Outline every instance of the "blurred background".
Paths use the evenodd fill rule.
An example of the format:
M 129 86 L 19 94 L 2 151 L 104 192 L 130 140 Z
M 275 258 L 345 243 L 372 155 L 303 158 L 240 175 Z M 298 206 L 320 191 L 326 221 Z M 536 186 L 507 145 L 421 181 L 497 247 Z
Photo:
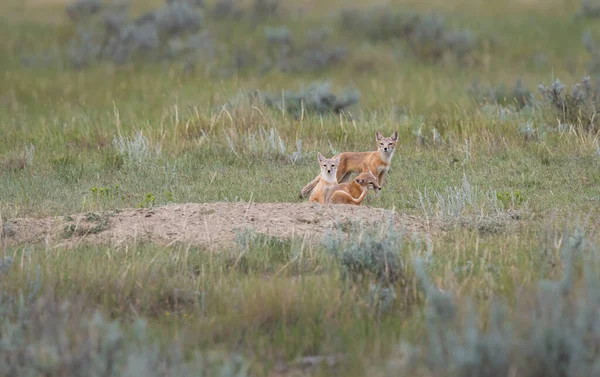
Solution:
M 156 110 L 158 104 L 181 96 L 193 104 L 222 105 L 238 90 L 259 90 L 279 98 L 282 90 L 293 91 L 298 97 L 311 82 L 328 82 L 337 90 L 337 109 L 358 103 L 360 109 L 409 111 L 421 114 L 469 105 L 474 101 L 503 101 L 521 107 L 540 82 L 551 83 L 556 77 L 568 83 L 600 70 L 596 41 L 600 6 L 589 2 L 550 0 L 512 0 L 496 2 L 478 0 L 426 1 L 291 1 L 285 0 L 207 1 L 116 1 L 4 0 L 2 4 L 2 64 L 7 82 L 15 91 L 4 96 L 21 98 L 34 91 L 68 101 L 71 95 L 88 105 L 102 105 L 134 97 Z M 55 72 L 57 88 L 34 81 L 42 70 Z M 18 83 L 8 72 L 27 70 L 33 83 Z M 77 85 L 94 86 L 96 95 L 82 95 Z M 144 85 L 138 80 L 150 73 L 157 83 Z M 79 75 L 79 83 L 60 83 L 75 74 Z M 333 89 L 320 86 L 321 96 Z M 130 84 L 127 91 L 111 87 Z

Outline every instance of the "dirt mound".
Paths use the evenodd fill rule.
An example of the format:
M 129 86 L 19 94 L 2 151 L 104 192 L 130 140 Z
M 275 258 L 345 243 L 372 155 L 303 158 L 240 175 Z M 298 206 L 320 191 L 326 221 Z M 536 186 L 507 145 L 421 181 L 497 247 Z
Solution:
M 327 207 L 310 203 L 219 203 L 200 204 L 175 204 L 149 209 L 128 209 L 119 211 L 100 213 L 87 213 L 64 217 L 53 217 L 40 219 L 26 218 L 13 219 L 4 224 L 2 231 L 2 243 L 7 246 L 28 243 L 44 242 L 53 246 L 71 246 L 83 243 L 102 244 L 116 246 L 126 243 L 150 242 L 162 245 L 171 245 L 179 242 L 216 249 L 228 246 L 234 242 L 236 231 L 247 229 L 279 238 L 304 237 L 319 239 L 328 231 L 341 224 L 351 221 L 361 221 L 366 224 L 377 225 L 386 224 L 390 216 L 394 216 L 396 226 L 401 227 L 410 233 L 417 232 L 427 233 L 432 230 L 432 225 L 419 218 L 400 214 L 387 210 L 361 206 L 339 205 Z

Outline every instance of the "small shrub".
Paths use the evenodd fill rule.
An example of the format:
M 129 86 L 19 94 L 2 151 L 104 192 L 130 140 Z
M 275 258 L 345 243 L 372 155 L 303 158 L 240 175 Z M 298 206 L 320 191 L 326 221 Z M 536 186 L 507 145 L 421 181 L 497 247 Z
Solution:
M 208 61 L 214 58 L 216 53 L 213 39 L 209 33 L 205 32 L 203 33 L 197 33 L 185 38 L 172 38 L 167 44 L 165 48 L 164 57 L 171 59 L 176 59 L 184 57 L 188 63 L 194 64 L 198 61 L 203 60 Z
M 66 10 L 67 15 L 72 21 L 76 22 L 85 21 L 90 17 L 94 15 L 99 13 L 102 9 L 103 5 L 101 0 L 77 0 L 72 3 L 67 5 Z
M 534 103 L 534 94 L 522 85 L 521 80 L 517 80 L 513 88 L 508 89 L 507 87 L 502 84 L 498 86 L 485 88 L 480 86 L 477 82 L 474 82 L 468 92 L 471 97 L 480 104 L 490 103 L 494 105 L 499 105 L 505 107 L 512 106 L 519 110 L 527 106 L 532 106 Z
M 415 13 L 398 11 L 387 7 L 375 7 L 368 10 L 356 9 L 343 11 L 341 15 L 341 23 L 343 28 L 351 32 L 361 32 L 370 39 L 376 41 L 382 41 L 396 39 L 404 41 L 416 58 L 436 63 L 443 60 L 449 55 L 459 61 L 464 61 L 474 50 L 476 46 L 476 39 L 469 30 L 456 31 L 448 28 L 444 19 L 441 15 L 433 13 L 423 15 Z
M 169 4 L 179 2 L 183 2 L 191 6 L 200 8 L 204 8 L 205 6 L 204 0 L 166 0 L 166 3 Z
M 335 235 L 330 234 L 322 241 L 325 247 L 340 263 L 344 278 L 356 283 L 366 280 L 384 284 L 393 284 L 406 278 L 406 270 L 401 255 L 403 243 L 403 235 L 394 229 L 393 219 L 392 219 L 382 237 L 378 237 L 371 232 L 367 232 L 357 223 L 349 224 L 348 237 L 340 228 Z
M 260 20 L 270 18 L 277 15 L 279 13 L 281 2 L 281 0 L 255 0 L 253 6 L 253 13 L 255 18 Z
M 582 0 L 581 3 L 581 10 L 578 16 L 588 18 L 599 18 L 600 16 L 600 4 L 596 3 L 594 3 L 590 0 Z
M 417 259 L 416 270 L 427 300 L 425 335 L 415 348 L 404 345 L 406 359 L 402 371 L 437 376 L 501 376 L 514 375 L 519 377 L 560 376 L 570 377 L 596 375 L 600 333 L 598 313 L 600 275 L 598 271 L 598 248 L 588 241 L 582 231 L 578 230 L 571 235 L 565 234 L 562 251 L 563 259 L 563 278 L 558 281 L 543 280 L 538 282 L 533 298 L 527 289 L 521 291 L 526 294 L 517 300 L 527 304 L 518 303 L 512 311 L 508 311 L 503 303 L 496 301 L 492 303 L 487 320 L 480 321 L 469 300 L 463 311 L 451 294 L 442 292 L 429 281 L 421 262 Z M 582 285 L 574 285 L 576 261 L 583 261 Z
M 330 47 L 327 42 L 329 34 L 328 29 L 323 29 L 307 33 L 303 43 L 299 43 L 295 42 L 290 30 L 284 27 L 274 28 L 267 27 L 265 30 L 265 35 L 267 42 L 266 52 L 267 60 L 263 65 L 262 72 L 265 73 L 273 69 L 277 69 L 283 72 L 310 72 L 322 70 L 336 65 L 342 62 L 346 54 L 346 49 L 341 46 Z
M 328 82 L 314 82 L 298 91 L 285 90 L 279 93 L 261 93 L 257 90 L 253 90 L 239 93 L 225 104 L 226 108 L 232 109 L 262 105 L 272 108 L 278 111 L 284 111 L 298 118 L 305 114 L 325 114 L 332 113 L 339 114 L 345 111 L 349 107 L 360 101 L 360 94 L 356 89 L 350 88 L 345 89 L 340 96 L 331 91 L 331 84 Z
M 0 231 L 0 239 L 12 237 L 16 235 L 16 232 L 11 224 L 7 222 L 7 223 L 2 224 L 2 228 Z
M 258 131 L 247 131 L 239 137 L 234 130 L 230 130 L 230 135 L 226 134 L 225 135 L 230 151 L 238 156 L 246 156 L 249 154 L 254 157 L 258 157 L 264 159 L 279 159 L 294 163 L 298 162 L 303 158 L 302 149 L 302 140 L 297 140 L 296 151 L 289 153 L 285 142 L 281 137 L 278 131 L 274 127 L 268 130 L 263 127 L 259 127 Z
M 154 160 L 159 156 L 161 150 L 159 145 L 152 146 L 149 140 L 139 130 L 133 139 L 126 138 L 121 135 L 113 137 L 113 145 L 117 153 L 119 153 L 123 158 L 125 162 L 139 167 L 145 164 L 146 162 Z
M 82 69 L 89 66 L 91 64 L 100 56 L 101 47 L 95 38 L 93 32 L 79 28 L 77 31 L 77 36 L 70 40 L 69 40 L 66 51 L 67 57 L 72 67 L 76 69 Z
M 482 106 L 478 109 L 485 118 L 492 119 L 501 123 L 513 122 L 518 121 L 522 119 L 517 112 L 510 108 L 500 105 L 496 105 L 487 103 Z M 525 107 L 521 110 L 524 111 Z
M 147 193 L 142 201 L 138 206 L 140 208 L 149 208 L 153 207 L 156 200 L 156 197 L 150 192 L 148 193 Z
M 232 0 L 216 0 L 212 13 L 215 18 L 219 20 L 226 19 L 236 19 L 247 18 L 255 24 L 255 25 L 266 20 L 278 15 L 281 15 L 281 0 L 254 0 L 249 8 L 243 8 L 237 5 L 240 3 Z
M 591 32 L 586 32 L 583 37 L 583 43 L 585 47 L 587 52 L 590 54 L 591 60 L 588 64 L 588 71 L 592 74 L 596 74 L 600 73 L 600 51 L 594 38 Z
M 463 61 L 474 49 L 475 45 L 475 38 L 469 30 L 455 31 L 451 31 L 447 29 L 444 18 L 435 14 L 431 14 L 418 18 L 414 18 L 413 32 L 408 34 L 408 43 L 410 48 L 414 55 L 424 60 L 435 62 L 443 60 L 446 56 L 450 55 L 459 61 Z
M 462 218 L 467 219 L 472 218 L 477 222 L 490 218 L 505 219 L 514 218 L 518 218 L 521 211 L 526 209 L 527 203 L 521 194 L 512 193 L 507 196 L 503 193 L 499 194 L 494 190 L 483 190 L 473 185 L 468 181 L 466 176 L 463 176 L 462 184 L 458 186 L 447 186 L 445 192 L 435 191 L 431 196 L 426 189 L 418 192 L 419 199 L 422 210 L 426 216 L 448 221 Z
M 24 147 L 25 151 L 24 153 L 25 155 L 25 160 L 27 164 L 28 165 L 32 165 L 35 154 L 35 148 L 33 144 L 29 144 Z
M 0 375 L 66 377 L 85 376 L 146 376 L 150 377 L 167 376 L 215 375 L 231 377 L 248 375 L 249 366 L 245 359 L 236 354 L 230 356 L 220 352 L 204 354 L 197 352 L 186 352 L 180 340 L 163 346 L 153 340 L 144 319 L 138 318 L 125 328 L 120 322 L 106 320 L 101 314 L 92 312 L 78 304 L 75 298 L 72 303 L 60 302 L 49 292 L 39 298 L 40 274 L 39 267 L 35 279 L 28 280 L 28 288 L 16 297 L 8 294 L 4 286 L 4 279 L 0 279 L 0 352 L 3 356 L 0 366 Z M 11 263 L 8 257 L 0 261 L 0 277 L 4 278 Z
M 519 128 L 518 133 L 523 136 L 525 142 L 535 141 L 539 141 L 543 140 L 546 136 L 546 126 L 543 124 L 535 128 L 533 121 L 528 121 L 520 124 Z
M 155 12 L 155 20 L 160 34 L 170 37 L 187 34 L 195 33 L 201 28 L 203 21 L 203 14 L 197 9 L 196 9 L 186 1 L 171 1 L 159 8 Z
M 284 109 L 289 113 L 299 117 L 301 116 L 303 112 L 320 114 L 333 113 L 339 114 L 349 107 L 359 102 L 360 96 L 358 91 L 350 88 L 345 90 L 341 95 L 334 94 L 331 90 L 331 86 L 329 82 L 314 82 L 299 91 L 285 91 L 279 95 L 265 95 L 265 103 L 269 106 L 280 110 Z
M 8 273 L 13 262 L 13 258 L 10 256 L 6 256 L 1 259 L 0 260 L 0 283 L 2 280 L 2 276 L 7 274 Z
M 66 56 L 73 68 L 83 69 L 99 61 L 109 61 L 117 65 L 125 64 L 133 60 L 151 62 L 174 57 L 188 59 L 190 54 L 197 58 L 199 49 L 210 48 L 202 44 L 198 44 L 194 35 L 199 33 L 204 23 L 201 1 L 172 0 L 167 2 L 162 6 L 134 20 L 129 19 L 128 6 L 121 4 L 104 4 L 97 0 L 79 0 L 67 7 L 70 17 L 74 22 L 73 36 L 68 42 L 66 48 Z M 173 44 L 184 44 L 185 48 L 176 49 L 172 48 Z M 210 54 L 202 52 L 202 57 Z
M 158 60 L 158 50 L 160 47 L 160 42 L 158 29 L 154 23 L 144 23 L 140 25 L 130 24 L 125 25 L 113 36 L 106 42 L 106 46 L 102 52 L 102 56 L 110 60 L 115 64 L 119 65 L 127 62 L 133 57 L 143 57 L 149 60 Z
M 445 193 L 434 192 L 435 200 L 429 196 L 426 189 L 418 192 L 420 203 L 424 213 L 431 217 L 438 217 L 442 219 L 454 218 L 458 217 L 468 208 L 472 208 L 477 206 L 479 190 L 471 185 L 465 176 L 463 176 L 462 185 L 458 186 L 448 186 Z
M 367 294 L 370 307 L 379 315 L 390 309 L 397 298 L 396 288 L 402 287 L 403 300 L 407 300 L 410 295 L 405 291 L 412 279 L 403 258 L 404 235 L 394 228 L 394 217 L 388 220 L 388 225 L 378 234 L 372 231 L 366 231 L 360 223 L 354 222 L 339 224 L 336 233 L 328 234 L 323 240 L 323 244 L 326 250 L 334 257 L 342 272 L 342 279 L 347 282 L 361 286 L 366 283 L 369 287 Z
M 595 88 L 592 84 L 589 76 L 583 78 L 582 82 L 574 84 L 570 93 L 565 93 L 565 87 L 558 79 L 549 87 L 541 84 L 537 87 L 546 104 L 552 108 L 558 116 L 561 123 L 575 125 L 580 125 L 584 130 L 597 131 L 597 124 L 598 104 L 600 101 L 600 86 L 596 84 Z
M 361 9 L 348 9 L 341 12 L 341 24 L 343 29 L 351 32 L 355 32 L 359 31 L 373 41 L 384 41 L 396 38 L 403 39 L 411 32 L 410 27 L 410 21 L 413 16 L 412 14 L 394 11 L 386 7 L 374 7 L 367 10 Z

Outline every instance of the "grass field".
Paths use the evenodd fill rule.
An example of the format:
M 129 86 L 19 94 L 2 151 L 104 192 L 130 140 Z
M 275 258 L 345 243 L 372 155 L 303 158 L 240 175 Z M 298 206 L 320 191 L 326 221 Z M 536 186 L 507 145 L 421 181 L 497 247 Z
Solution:
M 82 37 L 81 27 L 103 30 L 100 13 L 78 25 L 68 19 L 64 1 L 6 1 L 0 5 L 0 205 L 2 262 L 0 266 L 0 376 L 289 376 L 306 375 L 329 376 L 598 376 L 600 331 L 597 248 L 600 244 L 600 150 L 595 107 L 600 101 L 598 78 L 600 55 L 585 35 L 600 38 L 600 21 L 593 6 L 565 0 L 509 0 L 497 3 L 480 0 L 394 0 L 370 5 L 357 1 L 282 1 L 272 15 L 252 1 L 237 2 L 219 18 L 214 1 L 207 1 L 193 52 L 183 54 L 187 36 L 167 42 L 159 32 L 160 47 L 117 63 L 90 53 L 96 41 Z M 311 216 L 321 209 L 300 205 L 299 190 L 318 173 L 317 151 L 328 157 L 338 152 L 374 150 L 376 129 L 388 136 L 398 130 L 399 140 L 389 176 L 380 196 L 369 194 L 363 206 L 394 211 L 410 224 L 389 227 L 385 220 L 363 227 L 348 220 L 332 229 L 312 224 L 313 237 L 280 237 L 241 229 L 225 248 L 175 238 L 164 241 L 95 242 L 136 207 L 149 217 L 164 206 L 218 202 L 255 203 L 291 203 L 289 211 Z M 320 90 L 341 96 L 352 88 L 360 93 L 360 101 L 339 113 L 311 111 L 309 95 L 292 111 L 294 93 L 315 82 L 330 82 Z M 60 220 L 60 232 L 33 242 L 10 224 L 52 217 Z M 537 89 L 539 83 L 549 87 L 558 78 L 565 86 L 561 104 L 552 106 Z M 163 5 L 161 1 L 132 1 L 130 19 Z M 589 74 L 592 89 L 582 97 L 570 96 L 572 86 Z M 249 211 L 223 205 L 223 214 L 245 222 Z M 446 18 L 442 28 L 433 18 L 415 22 L 411 15 L 430 15 L 433 10 Z M 210 224 L 191 227 L 189 232 L 204 232 Z M 373 6 L 385 7 L 383 13 L 369 13 Z M 255 89 L 267 100 L 246 95 Z M 417 33 L 397 25 L 416 25 Z M 525 91 L 512 90 L 519 79 Z M 91 224 L 82 232 L 78 220 Z

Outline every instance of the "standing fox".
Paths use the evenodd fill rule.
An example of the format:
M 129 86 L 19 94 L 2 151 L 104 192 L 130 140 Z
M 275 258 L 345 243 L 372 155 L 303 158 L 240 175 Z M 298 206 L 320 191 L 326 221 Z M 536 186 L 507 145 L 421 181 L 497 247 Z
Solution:
M 354 180 L 336 185 L 327 191 L 325 202 L 333 204 L 349 204 L 360 205 L 366 196 L 369 188 L 374 189 L 378 189 L 380 188 L 377 182 L 377 177 L 369 169 L 368 164 L 363 164 L 363 172 L 357 176 Z
M 371 171 L 377 176 L 377 182 L 380 190 L 383 183 L 384 176 L 388 172 L 398 139 L 398 133 L 396 130 L 391 137 L 385 137 L 378 131 L 376 131 L 376 140 L 378 144 L 378 150 L 370 152 L 343 152 L 333 157 L 339 159 L 336 176 L 337 182 L 341 183 L 347 180 L 352 173 L 360 173 L 365 162 Z M 304 198 L 311 193 L 320 180 L 320 176 L 318 176 L 301 189 L 300 197 Z
M 316 182 L 309 199 L 309 202 L 318 202 L 321 204 L 325 204 L 325 196 L 328 190 L 338 184 L 336 176 L 340 160 L 339 156 L 327 160 L 320 152 L 318 155 L 318 160 L 321 168 L 321 172 Z

